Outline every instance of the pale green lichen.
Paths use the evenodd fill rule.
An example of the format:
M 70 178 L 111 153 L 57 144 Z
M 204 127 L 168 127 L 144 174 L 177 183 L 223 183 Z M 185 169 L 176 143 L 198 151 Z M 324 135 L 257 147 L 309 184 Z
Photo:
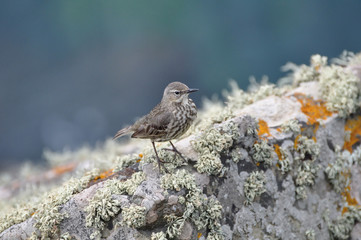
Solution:
M 118 156 L 116 159 L 115 163 L 115 167 L 113 171 L 116 172 L 120 171 L 121 170 L 126 167 L 128 167 L 138 162 L 141 158 L 139 155 L 140 154 L 129 154 L 121 157 Z
M 307 186 L 313 186 L 315 182 L 316 175 L 318 170 L 318 168 L 313 161 L 307 160 L 308 161 L 303 161 L 300 165 L 297 171 L 297 176 L 295 182 L 297 187 L 296 188 L 296 198 L 299 199 L 303 199 L 307 198 L 306 187 Z
M 281 125 L 281 130 L 285 133 L 293 133 L 295 135 L 299 135 L 301 131 L 301 126 L 298 120 L 296 119 L 292 119 L 286 122 Z
M 53 237 L 57 238 L 59 233 L 57 226 L 66 215 L 66 213 L 59 213 L 59 206 L 67 201 L 75 194 L 83 190 L 87 185 L 99 172 L 99 170 L 95 169 L 93 171 L 86 173 L 82 178 L 72 178 L 66 182 L 60 187 L 56 188 L 49 192 L 45 192 L 42 196 L 38 196 L 33 199 L 30 195 L 27 202 L 24 202 L 14 208 L 9 208 L 9 212 L 0 217 L 0 232 L 1 232 L 13 225 L 24 221 L 32 216 L 36 220 L 35 227 L 39 229 L 42 238 L 46 238 Z M 34 238 L 38 238 L 35 232 L 33 232 Z M 32 194 L 36 196 L 36 193 Z
M 277 165 L 279 169 L 280 169 L 282 174 L 286 174 L 288 172 L 292 169 L 291 165 L 291 161 L 290 158 L 286 152 L 287 151 L 282 148 L 283 147 L 279 147 L 280 155 L 281 153 L 281 158 L 278 158 Z
M 265 186 L 265 175 L 263 171 L 253 171 L 248 177 L 245 182 L 243 189 L 244 194 L 246 198 L 245 204 L 247 205 L 252 203 L 256 197 L 260 196 L 260 195 L 266 191 Z
M 40 232 L 42 238 L 55 238 L 59 236 L 59 228 L 57 227 L 60 223 L 67 215 L 67 213 L 59 213 L 59 205 L 63 204 L 69 200 L 73 194 L 75 194 L 83 190 L 87 185 L 91 179 L 93 179 L 96 171 L 90 173 L 79 179 L 72 178 L 62 186 L 50 192 L 47 196 L 44 201 L 39 204 L 36 211 L 33 216 L 36 221 L 35 226 Z
M 222 112 L 226 112 L 228 116 L 234 116 L 235 110 L 239 110 L 248 105 L 265 98 L 269 96 L 274 95 L 278 96 L 283 94 L 288 88 L 286 87 L 280 88 L 276 88 L 275 84 L 269 84 L 265 77 L 261 82 L 261 84 L 255 84 L 255 81 L 253 81 L 253 85 L 250 87 L 248 93 L 239 88 L 237 82 L 233 80 L 229 83 L 231 87 L 231 92 L 223 91 L 223 94 L 226 98 L 227 105 Z M 221 111 L 219 114 L 224 115 Z
M 310 139 L 305 136 L 301 136 L 297 138 L 296 143 L 296 149 L 298 153 L 299 154 L 295 156 L 295 160 L 313 160 L 313 161 L 317 159 L 319 155 L 320 150 L 319 149 L 319 144 L 317 143 L 312 139 Z
M 65 233 L 60 236 L 60 240 L 72 240 L 72 239 L 71 235 L 67 232 Z
M 257 163 L 264 163 L 265 166 L 271 166 L 272 164 L 274 150 L 273 149 L 270 145 L 268 145 L 267 141 L 261 139 L 261 140 L 253 145 L 251 153 L 252 155 L 252 157 L 256 164 Z
M 110 179 L 105 182 L 103 187 L 99 188 L 93 197 L 89 202 L 89 205 L 84 209 L 88 214 L 86 218 L 86 227 L 92 227 L 95 229 L 91 236 L 91 239 L 96 239 L 101 237 L 101 232 L 105 226 L 105 222 L 116 216 L 120 212 L 121 208 L 120 202 L 118 200 L 114 199 L 112 195 L 116 194 L 118 195 L 126 193 L 130 195 L 134 194 L 135 191 L 139 184 L 145 180 L 145 176 L 143 172 L 135 172 L 131 178 L 125 181 L 121 181 L 117 179 Z
M 213 127 L 204 133 L 199 139 L 191 141 L 193 147 L 196 151 L 200 153 L 200 157 L 198 161 L 195 166 L 198 172 L 216 175 L 222 175 L 225 171 L 224 167 L 221 161 L 221 153 L 227 151 L 234 143 L 239 137 L 239 132 L 237 124 L 231 121 L 224 123 L 218 127 Z
M 305 234 L 306 240 L 315 240 L 315 233 L 313 229 L 310 229 L 306 231 Z
M 339 147 L 336 148 L 335 160 L 326 167 L 325 172 L 329 181 L 330 181 L 335 191 L 339 193 L 343 191 L 347 185 L 349 185 L 350 181 L 350 177 L 351 167 L 353 163 L 353 160 L 351 156 L 348 151 L 341 151 Z
M 310 57 L 310 66 L 303 64 L 299 66 L 293 63 L 288 63 L 281 68 L 283 72 L 284 70 L 285 72 L 289 71 L 292 71 L 292 73 L 280 80 L 282 82 L 293 83 L 294 86 L 299 86 L 301 82 L 317 81 L 318 77 L 321 73 L 319 72 L 321 68 L 327 65 L 327 57 L 321 56 L 317 54 Z
M 122 224 L 132 228 L 138 228 L 144 226 L 146 221 L 145 212 L 146 214 L 146 208 L 141 206 L 138 206 L 133 204 L 129 207 L 124 207 L 122 210 Z
M 233 149 L 230 154 L 231 158 L 233 161 L 233 162 L 237 163 L 241 160 L 245 159 L 247 156 L 247 151 L 238 147 L 237 147 Z
M 360 103 L 360 90 L 358 86 L 359 80 L 352 68 L 346 68 L 341 64 L 343 66 L 337 65 L 327 65 L 327 57 L 316 55 L 311 56 L 311 65 L 309 66 L 304 65 L 298 66 L 292 63 L 288 63 L 282 69 L 286 71 L 290 70 L 294 72 L 281 81 L 285 81 L 292 82 L 296 86 L 303 82 L 314 81 L 318 81 L 320 84 L 322 99 L 326 101 L 326 105 L 329 111 L 337 111 L 340 117 L 346 117 L 355 112 Z M 358 62 L 355 56 L 356 55 L 344 54 L 345 55 L 342 59 L 336 60 L 337 64 L 343 62 L 350 65 L 352 61 Z
M 321 89 L 322 98 L 326 101 L 326 107 L 331 111 L 337 111 L 339 116 L 346 117 L 355 112 L 359 104 L 358 100 L 359 94 L 358 84 L 360 80 L 350 71 L 340 66 L 333 65 L 331 66 L 325 67 L 322 69 L 322 73 L 319 78 Z
M 162 231 L 155 233 L 153 232 L 151 236 L 151 240 L 167 240 L 166 235 L 163 231 Z
M 204 197 L 195 182 L 194 176 L 185 170 L 177 170 L 174 174 L 167 174 L 161 177 L 161 184 L 163 188 L 178 191 L 185 189 L 188 191 L 184 199 L 185 210 L 182 216 L 176 216 L 171 214 L 165 216 L 168 224 L 167 233 L 170 238 L 173 238 L 179 236 L 186 220 L 191 220 L 198 230 L 206 228 L 209 229 L 211 235 L 222 237 L 222 235 L 219 221 L 220 221 L 222 207 L 217 199 Z
M 337 220 L 335 223 L 328 223 L 330 232 L 331 232 L 333 239 L 345 239 L 345 240 L 350 238 L 350 234 L 356 222 L 360 222 L 361 220 L 361 209 L 357 207 L 351 206 L 350 206 L 346 212 L 339 218 Z

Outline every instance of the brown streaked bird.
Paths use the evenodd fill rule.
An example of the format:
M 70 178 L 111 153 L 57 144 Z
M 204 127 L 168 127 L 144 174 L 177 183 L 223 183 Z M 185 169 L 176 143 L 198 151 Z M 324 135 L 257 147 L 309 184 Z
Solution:
M 198 89 L 191 89 L 183 83 L 177 82 L 172 82 L 165 88 L 161 102 L 156 106 L 155 106 L 151 112 L 141 118 L 132 125 L 122 129 L 117 132 L 113 139 L 116 139 L 124 135 L 132 133 L 131 137 L 134 138 L 150 139 L 157 158 L 159 170 L 161 161 L 159 158 L 154 142 L 162 142 L 169 141 L 173 149 L 169 149 L 182 156 L 180 152 L 175 147 L 171 141 L 172 140 L 177 138 L 184 134 L 189 128 L 197 115 L 197 108 L 193 101 L 188 96 L 190 93 L 198 91 Z

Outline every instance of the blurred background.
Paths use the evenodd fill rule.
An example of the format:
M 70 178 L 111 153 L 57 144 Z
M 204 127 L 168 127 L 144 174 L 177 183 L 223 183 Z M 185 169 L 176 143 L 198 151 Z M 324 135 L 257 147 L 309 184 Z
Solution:
M 200 107 L 202 97 L 209 98 L 227 88 L 229 79 L 235 79 L 242 88 L 246 89 L 251 75 L 259 79 L 266 74 L 272 83 L 285 75 L 279 68 L 289 61 L 308 64 L 310 56 L 317 53 L 336 58 L 344 49 L 355 52 L 361 51 L 361 32 L 359 28 L 361 21 L 361 1 L 340 1 L 336 0 L 310 1 L 175 1 L 164 0 L 156 1 L 114 1 L 86 0 L 40 1 L 9 0 L 0 2 L 0 170 L 26 160 L 41 162 L 43 149 L 61 151 L 65 148 L 76 149 L 86 144 L 91 146 L 112 136 L 122 127 L 131 123 L 135 118 L 145 114 L 160 101 L 165 86 L 171 81 L 182 81 L 190 87 L 201 89 L 192 97 Z

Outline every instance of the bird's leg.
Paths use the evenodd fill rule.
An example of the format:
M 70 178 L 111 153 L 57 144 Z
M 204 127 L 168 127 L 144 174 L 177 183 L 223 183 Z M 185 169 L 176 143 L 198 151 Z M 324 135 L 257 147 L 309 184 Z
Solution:
M 170 145 L 171 143 L 172 149 L 167 148 L 163 148 L 165 149 L 163 150 L 172 151 L 180 156 L 183 160 L 183 161 L 187 162 L 185 158 L 183 156 L 175 147 L 171 141 L 169 141 Z
M 159 172 L 160 174 L 161 170 L 160 172 L 160 167 L 162 162 L 159 157 L 156 149 L 154 141 L 151 141 L 153 146 L 153 148 L 155 152 L 158 164 Z M 165 169 L 166 173 L 168 173 L 168 171 L 165 167 L 165 166 L 162 167 Z

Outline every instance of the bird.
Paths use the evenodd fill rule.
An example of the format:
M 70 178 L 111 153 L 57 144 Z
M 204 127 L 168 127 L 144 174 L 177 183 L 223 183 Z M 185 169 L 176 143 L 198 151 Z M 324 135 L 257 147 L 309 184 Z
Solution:
M 173 149 L 165 149 L 173 151 L 184 159 L 182 155 L 175 147 L 171 141 L 180 137 L 189 129 L 192 123 L 197 118 L 197 108 L 193 100 L 189 98 L 189 94 L 198 91 L 198 89 L 192 89 L 180 82 L 173 82 L 168 84 L 164 91 L 163 96 L 160 103 L 153 108 L 148 114 L 142 117 L 133 124 L 118 131 L 113 138 L 114 140 L 124 135 L 131 134 L 131 138 L 150 139 L 158 162 L 158 167 L 160 172 L 161 159 L 160 159 L 157 150 L 155 146 L 155 142 L 164 142 L 169 141 Z

